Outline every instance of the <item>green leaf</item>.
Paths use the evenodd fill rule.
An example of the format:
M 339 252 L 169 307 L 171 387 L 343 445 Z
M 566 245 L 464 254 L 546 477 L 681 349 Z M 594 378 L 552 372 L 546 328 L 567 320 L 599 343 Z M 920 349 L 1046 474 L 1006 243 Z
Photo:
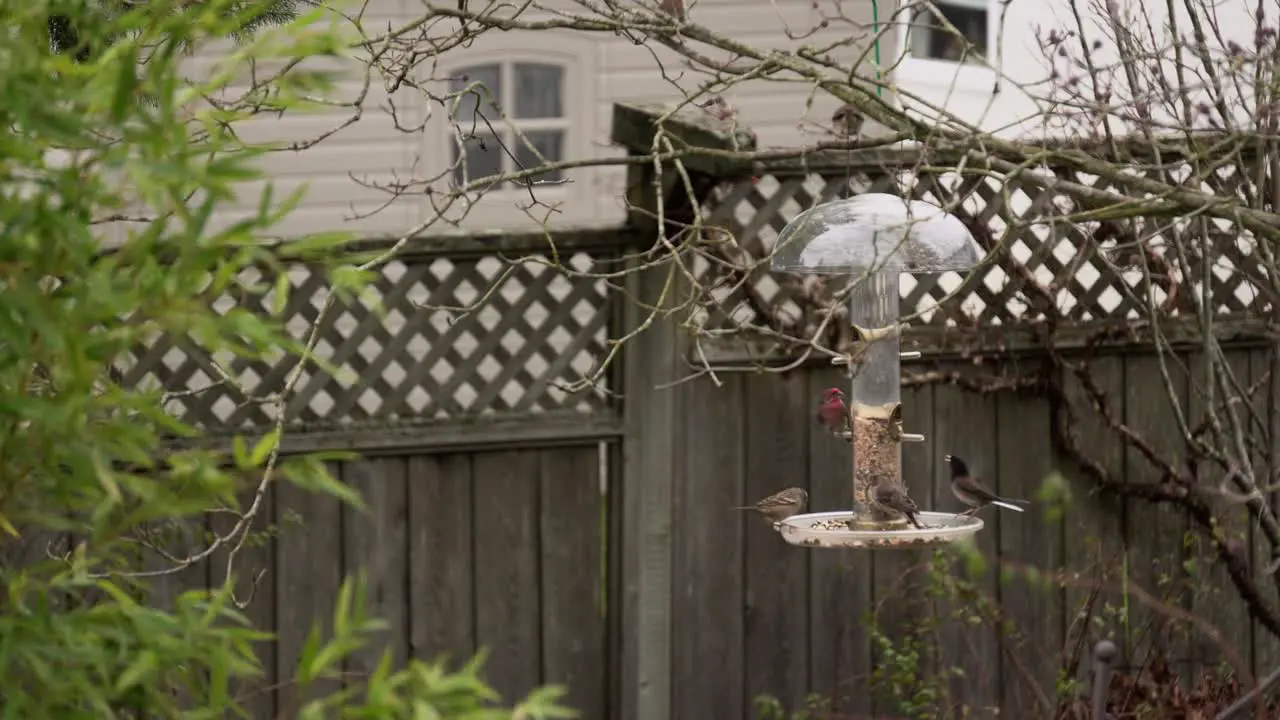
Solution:
M 136 102 L 135 96 L 138 86 L 137 78 L 138 66 L 138 59 L 135 45 L 131 42 L 119 46 L 115 58 L 117 69 L 116 79 L 110 112 L 110 117 L 114 124 L 122 122 L 131 106 Z
M 246 440 L 241 436 L 236 435 L 232 440 L 232 448 L 233 460 L 238 468 L 248 468 L 257 466 L 251 460 Z
M 158 658 L 152 650 L 143 650 L 120 676 L 116 683 L 115 689 L 117 693 L 121 693 L 142 682 L 145 677 L 155 671 L 158 665 Z
M 268 432 L 264 436 L 255 446 L 249 460 L 251 466 L 256 467 L 262 466 L 267 460 L 271 453 L 275 451 L 279 446 L 281 438 L 281 429 L 277 427 Z
M 276 316 L 283 316 L 288 303 L 291 284 L 289 276 L 287 272 L 281 272 L 278 276 L 276 281 L 273 302 L 272 313 Z
M 324 465 L 300 462 L 294 462 L 286 465 L 282 465 L 280 469 L 281 474 L 294 485 L 302 489 L 334 496 L 344 503 L 361 510 L 365 509 L 364 502 L 357 491 L 333 477 Z

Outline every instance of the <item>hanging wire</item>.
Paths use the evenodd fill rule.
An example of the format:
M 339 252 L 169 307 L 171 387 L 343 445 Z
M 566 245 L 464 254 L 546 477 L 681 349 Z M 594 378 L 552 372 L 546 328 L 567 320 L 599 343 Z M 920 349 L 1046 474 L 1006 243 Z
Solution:
M 882 98 L 881 67 L 878 4 L 877 0 L 872 0 L 873 35 L 874 35 L 873 46 L 874 58 L 877 86 L 877 96 Z

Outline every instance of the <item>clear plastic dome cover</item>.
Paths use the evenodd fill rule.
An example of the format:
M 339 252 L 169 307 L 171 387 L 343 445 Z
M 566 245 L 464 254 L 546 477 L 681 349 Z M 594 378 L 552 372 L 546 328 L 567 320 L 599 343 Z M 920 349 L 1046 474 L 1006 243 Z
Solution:
M 867 193 L 850 198 L 822 204 L 803 212 L 786 225 L 779 234 L 772 264 L 774 270 L 798 273 L 851 274 L 868 271 L 935 272 L 969 269 L 979 261 L 981 253 L 972 235 L 959 218 L 928 202 L 911 200 L 884 193 Z

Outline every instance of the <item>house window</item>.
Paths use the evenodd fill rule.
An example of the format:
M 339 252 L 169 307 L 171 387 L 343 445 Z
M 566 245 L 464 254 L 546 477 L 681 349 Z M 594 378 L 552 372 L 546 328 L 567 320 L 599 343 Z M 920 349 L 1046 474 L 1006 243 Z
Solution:
M 913 12 L 909 36 L 909 49 L 912 57 L 963 63 L 975 63 L 980 61 L 978 55 L 989 58 L 988 45 L 988 0 L 935 0 L 932 7 L 919 7 Z M 959 35 L 940 20 L 939 14 L 958 31 Z
M 452 92 L 461 93 L 468 88 L 473 89 L 459 96 L 453 116 L 454 139 L 451 143 L 455 183 L 461 185 L 484 177 L 532 168 L 565 159 L 568 125 L 565 92 L 565 71 L 561 65 L 532 62 L 497 62 L 464 67 L 455 72 L 451 80 Z M 534 176 L 533 181 L 553 181 L 561 179 L 560 171 L 553 170 Z M 512 182 L 508 187 L 524 187 L 526 181 Z

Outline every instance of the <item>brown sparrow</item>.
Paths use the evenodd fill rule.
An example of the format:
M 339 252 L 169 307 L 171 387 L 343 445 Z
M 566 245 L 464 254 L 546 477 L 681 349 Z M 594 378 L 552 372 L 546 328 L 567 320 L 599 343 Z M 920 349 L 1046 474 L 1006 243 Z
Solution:
M 904 488 L 889 482 L 882 482 L 877 484 L 874 490 L 873 499 L 876 504 L 905 516 L 909 522 L 917 528 L 923 527 L 915 517 L 919 510 L 917 505 L 907 494 Z
M 834 134 L 848 140 L 856 140 L 865 121 L 865 117 L 859 109 L 851 104 L 847 104 L 836 110 L 831 118 Z
M 754 510 L 768 520 L 774 523 L 782 521 L 803 511 L 807 505 L 808 497 L 807 491 L 801 488 L 791 487 L 763 499 L 753 505 L 736 507 L 735 510 Z

